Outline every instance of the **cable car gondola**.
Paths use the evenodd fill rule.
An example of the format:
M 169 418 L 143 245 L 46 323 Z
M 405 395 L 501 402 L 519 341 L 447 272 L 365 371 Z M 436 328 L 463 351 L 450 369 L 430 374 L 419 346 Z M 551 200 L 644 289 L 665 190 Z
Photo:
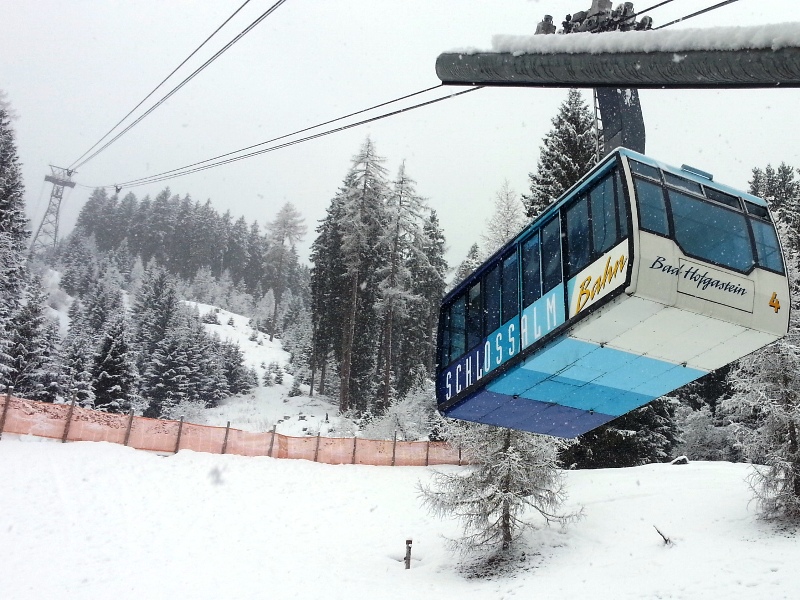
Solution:
M 712 175 L 686 166 L 676 168 L 621 147 L 606 157 L 547 210 L 443 298 L 438 328 L 437 406 L 445 416 L 567 438 L 583 434 L 784 336 L 788 328 L 790 299 L 785 264 L 773 221 L 764 200 L 713 181 Z

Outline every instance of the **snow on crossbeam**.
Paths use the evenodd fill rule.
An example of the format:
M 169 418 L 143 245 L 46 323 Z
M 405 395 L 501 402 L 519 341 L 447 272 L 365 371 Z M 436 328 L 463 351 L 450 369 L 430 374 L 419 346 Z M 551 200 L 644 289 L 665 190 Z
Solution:
M 582 33 L 566 35 L 494 36 L 491 51 L 468 50 L 444 53 L 436 60 L 436 73 L 443 83 L 457 85 L 471 84 L 501 86 L 570 87 L 697 88 L 800 87 L 800 22 L 760 27 L 728 27 L 671 31 L 613 32 L 597 34 Z

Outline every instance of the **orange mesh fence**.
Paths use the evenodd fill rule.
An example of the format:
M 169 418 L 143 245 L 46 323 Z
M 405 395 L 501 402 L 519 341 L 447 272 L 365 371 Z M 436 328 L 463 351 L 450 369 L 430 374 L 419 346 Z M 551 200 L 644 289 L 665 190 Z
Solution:
M 136 416 L 132 419 L 128 445 L 138 449 L 164 453 L 176 451 L 177 446 L 180 423 L 174 421 L 160 420 Z
M 274 445 L 272 442 L 273 433 L 258 433 L 245 431 L 234 429 L 230 429 L 225 453 L 246 456 L 270 456 L 270 448 L 272 445 L 273 457 L 278 457 L 277 452 L 277 441 L 278 435 L 275 436 L 276 439 Z
M 456 464 L 461 466 L 462 460 L 460 449 L 452 446 L 444 442 L 430 442 L 428 453 L 428 465 Z
M 353 463 L 353 449 L 356 438 L 325 438 L 319 437 L 319 446 L 317 454 L 317 461 L 329 464 L 349 464 Z
M 225 428 L 183 423 L 179 449 L 186 449 L 198 452 L 202 452 L 220 454 L 225 442 Z
M 330 464 L 355 464 L 385 466 L 418 466 L 444 464 L 461 464 L 459 450 L 441 442 L 416 442 L 373 440 L 352 438 L 292 437 L 270 432 L 255 433 L 226 427 L 217 427 L 109 413 L 63 404 L 51 404 L 1 395 L 0 400 L 0 436 L 5 433 L 35 436 L 73 441 L 103 441 L 127 445 L 137 449 L 163 453 L 174 453 L 181 449 L 218 454 L 224 453 L 246 456 L 271 456 L 275 458 L 302 459 Z

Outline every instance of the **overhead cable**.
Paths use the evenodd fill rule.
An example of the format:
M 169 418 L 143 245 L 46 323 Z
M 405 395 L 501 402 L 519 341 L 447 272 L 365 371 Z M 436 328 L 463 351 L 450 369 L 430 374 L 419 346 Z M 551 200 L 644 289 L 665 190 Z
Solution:
M 329 130 L 245 154 L 207 164 L 195 163 L 199 166 L 192 168 L 187 167 L 182 170 L 178 169 L 147 177 L 115 184 L 122 187 L 133 187 L 162 181 L 186 175 L 270 152 L 319 138 L 397 115 L 473 92 L 483 88 L 483 86 L 476 86 L 471 88 L 410 106 Z M 103 187 L 112 188 L 115 186 L 100 186 Z
M 169 79 L 201 49 L 232 19 L 252 0 L 245 0 L 245 2 L 233 13 L 210 35 L 158 84 L 135 106 L 93 145 L 68 167 L 70 169 L 96 147 L 105 139 L 146 101 Z
M 661 29 L 681 22 L 697 16 L 701 15 L 737 1 L 739 0 L 726 0 L 717 4 L 706 8 L 691 14 L 675 20 L 655 28 L 653 29 L 656 30 Z
M 279 0 L 274 4 L 233 39 L 203 64 L 144 113 L 88 157 L 73 166 L 72 171 L 85 164 L 109 146 L 151 113 L 207 67 L 278 8 L 288 0 Z
M 118 185 L 128 185 L 151 179 L 153 177 L 159 177 L 178 172 L 236 154 L 243 152 L 313 130 L 367 112 L 440 88 L 442 84 L 434 86 L 409 94 L 339 117 L 308 127 L 242 148 L 174 169 L 162 172 L 151 176 L 145 177 L 120 184 Z

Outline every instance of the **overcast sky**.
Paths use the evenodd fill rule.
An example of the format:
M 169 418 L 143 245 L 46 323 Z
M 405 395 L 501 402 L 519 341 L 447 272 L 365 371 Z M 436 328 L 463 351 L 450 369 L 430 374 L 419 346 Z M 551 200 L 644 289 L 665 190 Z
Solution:
M 61 220 L 68 229 L 94 186 L 111 184 L 175 168 L 262 141 L 438 84 L 433 65 L 438 54 L 459 47 L 489 48 L 493 34 L 529 34 L 546 12 L 560 22 L 565 14 L 587 9 L 591 0 L 289 0 L 213 64 L 107 150 L 81 168 L 75 179 L 81 185 L 67 195 Z M 484 90 L 310 142 L 163 183 L 130 189 L 140 198 L 169 186 L 173 193 L 211 201 L 218 210 L 266 223 L 287 200 L 295 204 L 308 220 L 309 234 L 299 251 L 305 258 L 316 227 L 363 140 L 370 134 L 393 176 L 401 160 L 440 217 L 448 240 L 453 267 L 480 236 L 495 194 L 506 178 L 517 192 L 528 190 L 528 172 L 535 170 L 541 142 L 567 90 L 501 89 Z M 0 41 L 0 86 L 19 118 L 14 122 L 31 220 L 38 226 L 50 192 L 42 183 L 50 163 L 65 167 L 77 159 L 242 4 L 243 0 L 192 1 L 188 0 L 4 0 Z M 743 91 L 641 91 L 649 155 L 675 165 L 687 163 L 713 173 L 718 181 L 745 188 L 753 167 L 786 162 L 800 167 L 800 89 Z M 706 27 L 795 21 L 796 0 L 742 0 L 674 27 Z M 275 0 L 253 0 L 178 75 L 186 76 L 273 4 Z M 650 13 L 657 26 L 717 2 L 713 0 L 677 0 Z M 634 5 L 639 11 L 658 2 L 641 0 Z M 429 99 L 457 87 L 426 94 Z

